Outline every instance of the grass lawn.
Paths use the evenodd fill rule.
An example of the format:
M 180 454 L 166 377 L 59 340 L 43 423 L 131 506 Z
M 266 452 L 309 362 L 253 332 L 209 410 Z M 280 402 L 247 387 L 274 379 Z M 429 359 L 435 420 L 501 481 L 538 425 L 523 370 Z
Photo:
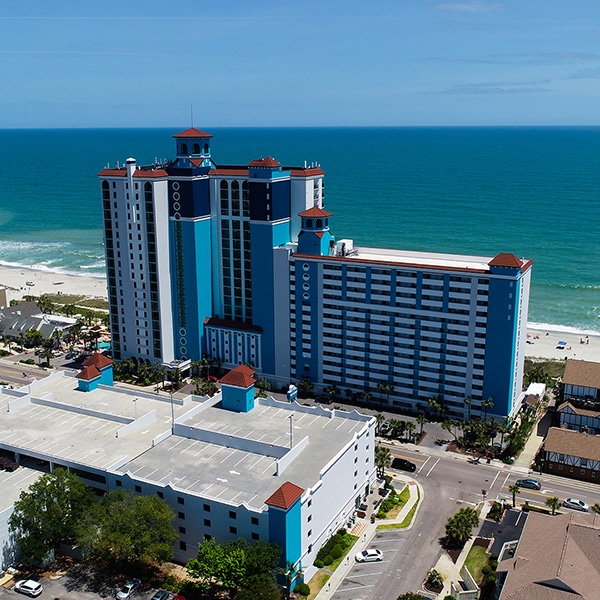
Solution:
M 318 594 L 325 585 L 330 578 L 330 574 L 322 572 L 317 572 L 311 579 L 308 583 L 311 590 L 308 600 L 313 600 Z
M 377 530 L 398 529 L 406 528 L 411 524 L 415 513 L 418 507 L 420 499 L 420 491 L 417 486 L 417 500 L 404 519 L 401 523 L 382 524 L 377 526 Z M 410 493 L 408 486 L 408 484 L 402 493 L 406 492 L 409 497 Z M 402 507 L 408 499 L 408 498 L 402 503 Z
M 486 548 L 479 546 L 472 546 L 472 547 L 466 559 L 465 564 L 475 581 L 479 584 L 481 583 L 483 577 L 482 570 L 489 562 L 489 556 L 486 552 Z

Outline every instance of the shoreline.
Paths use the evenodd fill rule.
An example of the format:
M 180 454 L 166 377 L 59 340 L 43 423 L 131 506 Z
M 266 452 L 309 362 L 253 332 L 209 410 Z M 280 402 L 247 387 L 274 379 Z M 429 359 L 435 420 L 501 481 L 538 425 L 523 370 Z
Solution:
M 8 303 L 12 300 L 20 300 L 26 295 L 38 296 L 45 294 L 79 295 L 91 298 L 101 298 L 107 300 L 107 286 L 106 277 L 90 275 L 76 275 L 40 270 L 30 267 L 0 265 L 0 288 L 7 288 Z M 564 326 L 534 323 L 528 325 L 526 345 L 524 352 L 526 358 L 536 359 L 563 360 L 567 358 L 600 362 L 600 333 L 588 331 L 577 331 Z M 559 346 L 560 341 L 567 342 Z
M 0 288 L 7 288 L 8 303 L 12 300 L 21 300 L 25 295 L 39 296 L 45 294 L 81 295 L 86 297 L 107 299 L 107 290 L 106 277 L 102 277 L 90 275 L 76 275 L 40 270 L 34 268 L 0 265 Z

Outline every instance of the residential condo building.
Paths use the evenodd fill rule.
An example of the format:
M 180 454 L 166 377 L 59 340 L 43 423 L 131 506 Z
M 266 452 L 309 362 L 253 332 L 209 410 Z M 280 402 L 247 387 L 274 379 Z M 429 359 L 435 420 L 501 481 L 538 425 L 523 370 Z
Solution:
M 193 128 L 175 134 L 176 158 L 165 163 L 140 167 L 132 157 L 122 166 L 101 170 L 108 285 L 114 358 L 135 356 L 165 363 L 208 356 L 226 370 L 248 363 L 277 390 L 304 379 L 313 383 L 316 394 L 332 389 L 347 399 L 367 398 L 403 411 L 422 411 L 433 396 L 444 405 L 446 414 L 457 417 L 481 414 L 483 401 L 491 397 L 494 405 L 488 414 L 502 416 L 515 412 L 522 384 L 527 315 L 532 261 L 507 253 L 484 257 L 359 247 L 350 239 L 336 238 L 329 224 L 333 215 L 324 208 L 324 172 L 318 165 L 284 166 L 269 156 L 239 166 L 216 164 L 211 153 L 212 135 Z

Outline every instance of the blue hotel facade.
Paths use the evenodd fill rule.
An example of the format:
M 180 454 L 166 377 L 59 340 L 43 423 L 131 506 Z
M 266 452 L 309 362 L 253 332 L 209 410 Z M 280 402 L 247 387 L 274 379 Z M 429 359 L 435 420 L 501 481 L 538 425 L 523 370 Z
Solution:
M 356 247 L 350 239 L 336 239 L 330 227 L 331 214 L 323 208 L 324 172 L 316 165 L 285 167 L 269 156 L 242 166 L 219 165 L 212 160 L 211 135 L 193 128 L 176 134 L 176 159 L 167 163 L 139 167 L 134 160 L 101 171 L 109 299 L 115 359 L 133 356 L 166 363 L 209 356 L 225 369 L 248 363 L 277 390 L 308 378 L 318 394 L 335 388 L 345 398 L 370 398 L 383 406 L 416 412 L 427 408 L 431 396 L 443 403 L 449 416 L 479 415 L 487 397 L 495 403 L 489 414 L 504 416 L 514 412 L 521 390 L 529 292 L 532 262 L 510 254 L 482 257 Z M 382 386 L 393 391 L 381 394 Z

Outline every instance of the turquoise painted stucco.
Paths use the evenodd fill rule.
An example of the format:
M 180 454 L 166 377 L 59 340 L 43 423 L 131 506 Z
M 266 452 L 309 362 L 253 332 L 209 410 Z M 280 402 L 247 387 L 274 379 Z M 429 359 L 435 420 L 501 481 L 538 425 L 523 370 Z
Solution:
M 224 384 L 222 384 L 222 407 L 225 409 L 240 412 L 248 412 L 254 408 L 254 384 L 247 388 L 245 388 Z
M 281 567 L 285 567 L 288 562 L 295 565 L 300 558 L 302 553 L 301 542 L 301 498 L 299 497 L 290 508 L 286 510 L 269 505 L 268 513 L 269 533 L 269 542 L 278 544 L 283 550 L 280 562 Z

